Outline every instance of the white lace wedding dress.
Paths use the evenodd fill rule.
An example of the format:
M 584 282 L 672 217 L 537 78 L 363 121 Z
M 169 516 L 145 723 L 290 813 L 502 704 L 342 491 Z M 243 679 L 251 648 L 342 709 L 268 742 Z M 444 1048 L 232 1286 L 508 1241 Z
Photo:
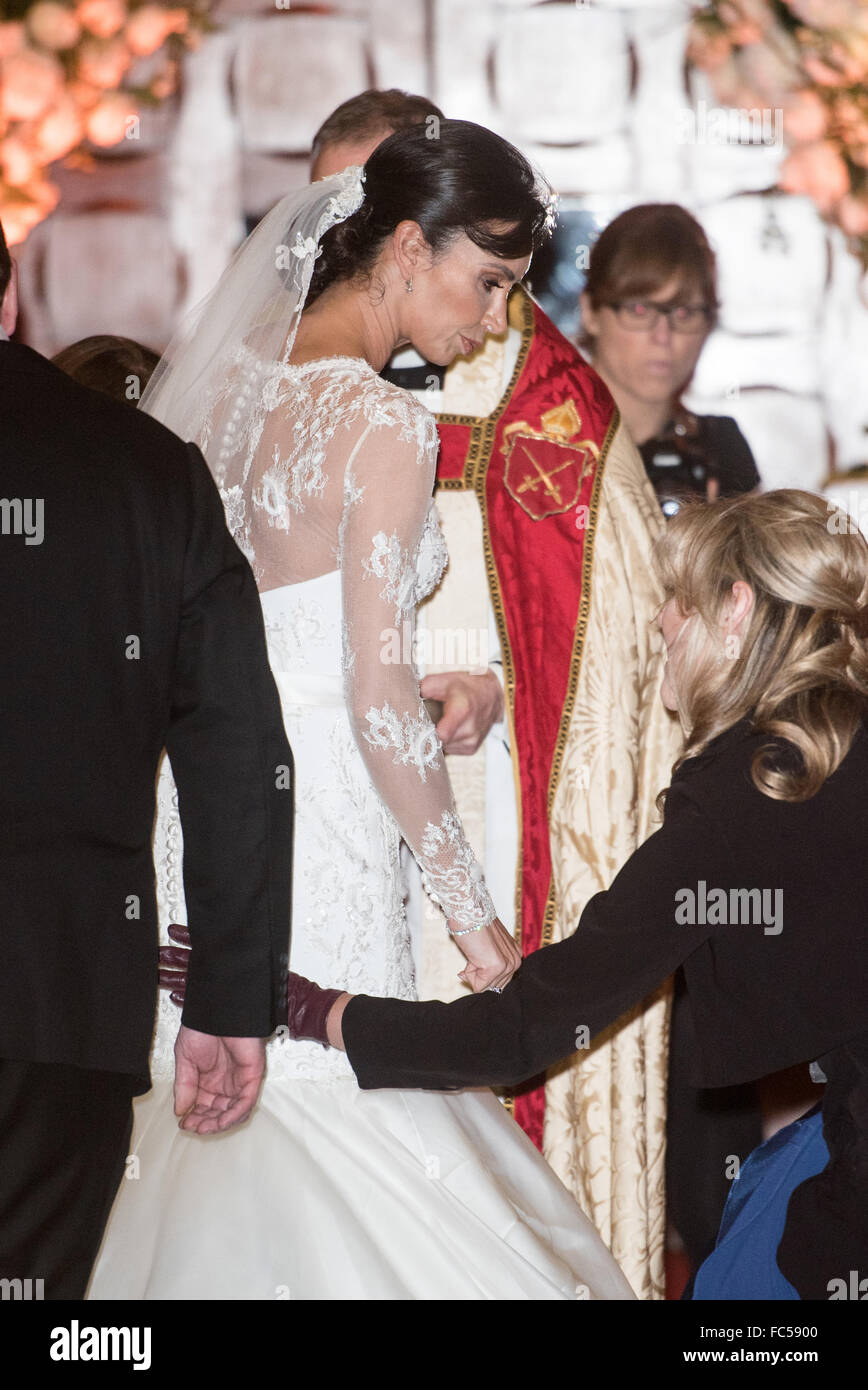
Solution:
M 283 368 L 257 455 L 263 462 L 249 501 L 236 489 L 223 494 L 231 527 L 258 574 L 271 662 L 295 759 L 296 823 L 291 965 L 320 984 L 412 1000 L 415 988 L 397 852 L 403 834 L 420 862 L 428 888 L 457 920 L 471 926 L 494 915 L 490 898 L 456 814 L 438 740 L 422 704 L 409 656 L 416 603 L 436 585 L 447 559 L 431 497 L 438 443 L 433 418 L 408 394 L 386 383 L 362 360 L 334 358 Z M 233 1299 L 513 1299 L 631 1298 L 629 1287 L 595 1230 L 492 1093 L 361 1092 L 343 1053 L 278 1035 L 268 1045 L 268 1073 L 258 1107 L 245 1126 L 224 1136 L 199 1137 L 179 1132 L 172 1108 L 173 1044 L 180 1012 L 162 995 L 152 1060 L 154 1089 L 138 1101 L 131 1155 L 91 1285 L 90 1298 Z M 184 922 L 181 831 L 171 773 L 165 765 L 159 781 L 155 850 L 162 939 L 169 921 Z

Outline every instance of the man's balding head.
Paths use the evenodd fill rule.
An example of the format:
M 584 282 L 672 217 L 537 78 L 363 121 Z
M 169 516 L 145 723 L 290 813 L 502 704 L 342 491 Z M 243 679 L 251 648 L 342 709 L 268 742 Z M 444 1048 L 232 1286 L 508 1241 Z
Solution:
M 363 165 L 373 151 L 385 138 L 399 130 L 427 121 L 431 117 L 442 120 L 444 115 L 437 106 L 427 98 L 406 93 L 397 89 L 380 90 L 370 89 L 342 103 L 323 123 L 314 137 L 311 154 L 311 180 L 315 181 L 339 172 L 351 165 Z

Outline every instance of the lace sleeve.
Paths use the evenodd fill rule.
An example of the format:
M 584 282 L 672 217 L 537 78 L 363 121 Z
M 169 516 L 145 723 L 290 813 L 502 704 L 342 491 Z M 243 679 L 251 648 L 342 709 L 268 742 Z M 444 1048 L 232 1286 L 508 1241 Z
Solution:
M 358 437 L 345 470 L 340 549 L 343 600 L 345 693 L 353 733 L 378 794 L 388 808 L 419 863 L 426 889 L 456 930 L 486 925 L 496 917 L 495 909 L 456 811 L 440 744 L 421 698 L 412 655 L 420 561 L 431 505 L 437 442 L 433 418 L 421 408 L 412 427 L 387 420 L 369 421 Z

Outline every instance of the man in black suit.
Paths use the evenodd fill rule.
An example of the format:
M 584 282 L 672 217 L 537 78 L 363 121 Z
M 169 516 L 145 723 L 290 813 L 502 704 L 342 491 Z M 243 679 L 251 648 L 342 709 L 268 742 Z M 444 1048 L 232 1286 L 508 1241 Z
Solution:
M 183 824 L 185 894 L 196 955 L 176 1050 L 175 1107 L 183 1128 L 201 1133 L 228 1129 L 250 1115 L 264 1074 L 264 1040 L 286 1015 L 292 828 L 291 756 L 266 652 L 260 604 L 252 572 L 226 529 L 220 497 L 200 452 L 145 415 L 76 384 L 35 352 L 8 340 L 17 316 L 11 260 L 0 230 L 0 935 L 0 1276 L 13 1291 L 36 1288 L 48 1298 L 82 1298 L 127 1154 L 134 1095 L 149 1089 L 148 1060 L 157 982 L 156 899 L 151 845 L 157 765 L 164 746 L 171 757 Z

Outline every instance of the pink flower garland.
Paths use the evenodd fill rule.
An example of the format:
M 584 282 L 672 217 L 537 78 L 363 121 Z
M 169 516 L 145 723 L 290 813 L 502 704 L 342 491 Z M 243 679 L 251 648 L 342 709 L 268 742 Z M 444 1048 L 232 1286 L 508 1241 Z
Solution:
M 863 0 L 713 0 L 694 11 L 688 54 L 691 61 L 707 73 L 717 99 L 725 105 L 781 110 L 786 155 L 779 174 L 780 189 L 812 198 L 822 215 L 842 229 L 855 252 L 868 267 L 868 9 Z
M 0 216 L 9 244 L 19 243 L 57 204 L 59 192 L 48 176 L 49 165 L 76 152 L 85 143 L 108 148 L 137 135 L 140 103 L 163 100 L 175 89 L 181 49 L 195 44 L 206 25 L 207 0 L 170 7 L 152 0 L 38 0 L 26 7 L 22 18 L 0 23 Z M 136 62 L 164 50 L 163 60 L 142 88 L 125 92 L 122 85 Z

